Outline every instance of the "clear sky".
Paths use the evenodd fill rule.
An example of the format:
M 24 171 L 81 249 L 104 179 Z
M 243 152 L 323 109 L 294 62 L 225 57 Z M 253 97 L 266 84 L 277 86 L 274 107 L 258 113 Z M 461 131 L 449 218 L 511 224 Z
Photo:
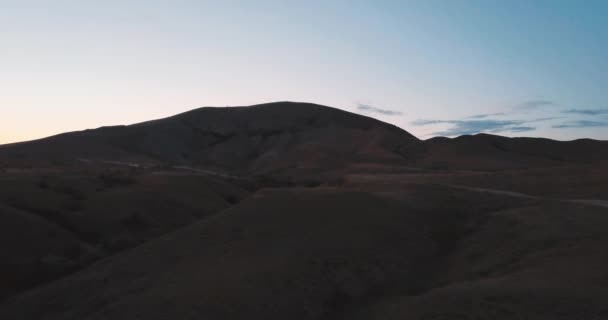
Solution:
M 314 102 L 372 116 L 399 126 L 424 139 L 434 136 L 487 132 L 510 136 L 539 136 L 565 140 L 586 137 L 608 140 L 608 1 L 479 0 L 361 1 L 185 1 L 0 0 L 0 143 L 32 139 L 66 131 L 142 121 L 167 116 L 202 106 L 237 106 L 283 100 Z

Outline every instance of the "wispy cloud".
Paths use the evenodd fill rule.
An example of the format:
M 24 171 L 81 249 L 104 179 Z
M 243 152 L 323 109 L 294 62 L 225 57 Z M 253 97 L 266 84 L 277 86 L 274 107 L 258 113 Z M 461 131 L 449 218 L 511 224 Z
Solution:
M 500 113 L 482 114 L 474 115 L 469 117 L 469 118 L 474 119 L 483 119 L 494 116 L 503 116 L 506 114 L 501 112 Z
M 534 109 L 547 106 L 551 106 L 556 105 L 556 103 L 552 101 L 548 100 L 530 100 L 522 103 L 518 106 L 519 108 L 524 109 Z
M 484 132 L 498 133 L 501 132 L 511 132 L 515 133 L 532 131 L 538 128 L 529 124 L 533 123 L 537 123 L 557 119 L 554 117 L 537 118 L 528 120 L 514 120 L 488 119 L 476 117 L 476 119 L 470 120 L 473 117 L 469 117 L 462 120 L 448 120 L 426 119 L 419 119 L 412 122 L 411 124 L 415 126 L 421 126 L 441 124 L 448 124 L 452 126 L 442 131 L 435 132 L 431 135 L 453 136 L 473 134 Z M 503 115 L 501 113 L 493 115 Z
M 449 124 L 453 126 L 443 131 L 439 131 L 432 134 L 436 135 L 451 136 L 474 134 L 486 131 L 487 132 L 501 132 L 508 131 L 519 132 L 532 130 L 535 128 L 520 126 L 525 123 L 525 121 L 515 120 L 496 120 L 492 119 L 482 120 L 427 120 L 422 119 L 412 122 L 413 125 L 420 126 L 435 124 Z
M 576 120 L 578 121 L 571 121 L 567 122 L 557 125 L 553 125 L 552 128 L 556 128 L 560 129 L 567 128 L 579 128 L 600 127 L 608 127 L 608 122 L 600 121 L 580 120 Z
M 434 134 L 449 136 L 463 135 L 474 134 L 486 131 L 493 132 L 497 132 L 510 131 L 510 127 L 515 126 L 522 124 L 522 121 L 504 120 L 476 120 L 468 121 L 455 121 L 450 123 L 454 125 L 448 129 L 443 131 L 437 132 Z
M 388 116 L 395 116 L 402 115 L 402 113 L 398 111 L 383 109 L 375 107 L 365 104 L 358 104 L 357 107 L 358 110 L 361 111 L 376 113 Z
M 532 131 L 536 129 L 536 127 L 524 126 L 515 126 L 510 128 L 510 131 L 515 133 L 519 132 L 523 132 Z
M 454 121 L 446 120 L 433 120 L 420 119 L 413 121 L 411 124 L 415 126 L 421 126 L 435 124 L 447 123 L 451 123 Z
M 558 103 L 548 100 L 530 100 L 515 106 L 504 112 L 494 113 L 486 113 L 478 114 L 459 119 L 450 119 L 446 120 L 438 119 L 419 119 L 411 122 L 412 125 L 417 126 L 439 125 L 443 124 L 446 129 L 432 133 L 431 135 L 454 136 L 474 134 L 483 132 L 492 133 L 498 133 L 505 132 L 516 133 L 529 132 L 538 129 L 537 124 L 548 122 L 552 129 L 567 129 L 608 127 L 608 118 L 604 117 L 608 115 L 608 108 L 572 109 L 558 110 L 561 108 L 554 108 L 550 109 L 544 107 L 559 106 Z M 577 120 L 582 116 L 597 116 L 594 118 Z M 534 115 L 550 115 L 545 117 L 530 118 Z M 561 123 L 551 121 L 561 119 Z
M 608 114 L 608 108 L 601 108 L 599 109 L 573 109 L 563 110 L 562 113 L 570 114 L 591 115 L 597 115 Z

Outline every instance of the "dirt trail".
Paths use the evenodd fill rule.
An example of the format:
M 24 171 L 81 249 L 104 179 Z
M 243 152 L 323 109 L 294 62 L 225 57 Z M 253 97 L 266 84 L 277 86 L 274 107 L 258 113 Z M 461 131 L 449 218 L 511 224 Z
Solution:
M 608 200 L 590 199 L 558 199 L 535 196 L 514 191 L 502 190 L 487 188 L 471 187 L 462 185 L 446 184 L 443 186 L 477 192 L 482 192 L 513 197 L 531 199 L 547 199 L 580 204 L 588 205 L 605 208 L 608 208 Z M 176 170 L 180 170 L 189 172 L 193 174 L 214 176 L 227 179 L 243 179 L 239 177 L 225 173 L 187 166 L 172 166 L 169 168 Z M 120 165 L 132 167 L 145 167 L 144 164 L 121 162 L 119 161 L 97 160 L 97 162 L 116 165 Z M 77 159 L 82 162 L 94 162 L 94 160 L 86 159 Z M 156 172 L 153 174 L 171 174 L 167 172 Z
M 584 204 L 598 206 L 608 208 L 608 201 L 604 200 L 584 199 L 578 199 L 576 200 L 568 200 L 571 202 Z
M 448 184 L 444 186 L 460 189 L 477 192 L 482 192 L 513 197 L 521 198 L 534 199 L 544 199 L 557 200 L 565 202 L 576 203 L 594 206 L 599 207 L 608 208 L 608 200 L 588 199 L 558 199 L 543 197 L 535 196 L 517 192 L 505 190 L 501 190 L 486 188 L 471 187 L 460 185 L 456 185 Z
M 236 176 L 222 172 L 198 168 L 187 166 L 170 166 L 169 169 L 178 170 L 189 172 L 195 175 L 199 175 L 216 176 L 221 178 L 230 179 L 243 179 L 240 177 Z M 78 161 L 86 163 L 100 163 L 121 166 L 125 166 L 135 168 L 149 168 L 153 165 L 148 164 L 129 162 L 106 160 L 95 160 L 79 158 Z M 164 171 L 160 171 L 159 172 L 155 172 L 152 174 L 168 175 L 172 175 L 168 172 Z
M 522 193 L 504 190 L 491 189 L 487 188 L 469 187 L 468 186 L 456 185 L 449 184 L 445 186 L 471 191 L 480 192 L 484 192 L 493 194 L 502 195 L 521 198 L 536 199 L 540 198 L 540 197 L 529 195 Z

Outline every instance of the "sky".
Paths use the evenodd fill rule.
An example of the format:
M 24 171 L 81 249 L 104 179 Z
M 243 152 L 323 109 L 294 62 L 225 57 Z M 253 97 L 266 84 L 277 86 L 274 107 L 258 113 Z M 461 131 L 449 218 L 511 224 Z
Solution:
M 325 1 L 261 1 L 53 0 L 0 0 L 0 144 L 39 138 L 63 132 L 109 125 L 128 124 L 164 117 L 204 106 L 236 106 L 286 100 L 320 103 L 393 123 L 424 140 L 437 135 L 454 136 L 483 132 L 509 136 L 546 137 L 561 140 L 583 138 L 608 139 L 608 1 L 517 0 Z

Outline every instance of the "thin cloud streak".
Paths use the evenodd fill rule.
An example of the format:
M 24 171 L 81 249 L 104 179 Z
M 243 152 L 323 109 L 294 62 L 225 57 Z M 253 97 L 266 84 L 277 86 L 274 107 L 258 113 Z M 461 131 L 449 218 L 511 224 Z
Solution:
M 484 118 L 477 120 L 482 115 L 478 115 L 476 120 L 449 120 L 425 119 L 419 119 L 411 122 L 412 125 L 417 126 L 421 126 L 441 124 L 450 124 L 450 127 L 442 131 L 434 132 L 433 135 L 451 136 L 466 135 L 484 132 L 498 133 L 501 132 L 510 132 L 515 133 L 526 132 L 536 130 L 537 127 L 528 125 L 525 124 L 542 122 L 557 119 L 556 117 L 551 117 L 537 118 L 529 120 L 510 120 L 484 119 Z M 471 119 L 472 117 L 467 118 Z
M 529 131 L 535 128 L 521 126 L 527 121 L 515 120 L 496 120 L 492 119 L 482 120 L 431 120 L 419 119 L 411 123 L 416 126 L 422 126 L 434 124 L 450 124 L 453 126 L 445 130 L 432 133 L 436 135 L 451 136 L 474 134 L 486 131 L 493 132 L 500 132 L 516 130 L 515 132 Z
M 412 122 L 411 123 L 412 125 L 417 126 L 421 126 L 435 124 L 447 123 L 451 123 L 454 121 L 442 120 L 433 120 L 419 119 Z
M 463 119 L 457 120 L 419 119 L 410 123 L 415 126 L 421 126 L 443 124 L 447 124 L 451 125 L 447 129 L 433 133 L 433 135 L 453 136 L 473 134 L 484 132 L 498 133 L 503 132 L 519 133 L 533 131 L 538 128 L 528 124 L 543 122 L 558 119 L 560 117 L 547 117 L 524 120 L 516 120 L 500 119 L 500 117 L 511 116 L 525 112 L 524 110 L 532 110 L 550 106 L 555 106 L 558 104 L 553 101 L 547 100 L 530 100 L 525 101 L 514 107 L 508 113 L 504 112 L 478 114 L 470 116 Z
M 552 126 L 552 128 L 560 129 L 573 128 L 589 128 L 604 127 L 608 127 L 608 122 L 598 121 L 583 120 L 580 120 L 576 121 L 571 121 L 567 122 L 557 125 Z
M 391 116 L 397 116 L 402 115 L 402 113 L 398 111 L 383 109 L 375 107 L 365 104 L 358 104 L 357 106 L 357 110 L 367 112 L 377 113 L 382 115 Z
M 526 101 L 520 104 L 518 107 L 522 109 L 534 109 L 547 106 L 552 106 L 556 105 L 555 102 L 548 100 L 529 100 L 531 101 Z
M 515 133 L 524 132 L 532 131 L 536 129 L 536 127 L 524 126 L 517 126 L 515 127 L 511 127 L 511 132 Z
M 563 110 L 562 113 L 569 114 L 591 115 L 599 115 L 608 114 L 608 108 L 601 108 L 599 109 L 573 109 Z
M 433 134 L 449 136 L 467 135 L 474 134 L 486 131 L 493 132 L 499 132 L 510 131 L 511 127 L 520 125 L 524 122 L 512 120 L 476 120 L 468 121 L 457 121 L 445 122 L 448 123 L 453 124 L 453 127 L 443 131 L 436 132 Z
M 467 118 L 476 119 L 483 119 L 494 116 L 503 116 L 506 114 L 502 112 L 498 113 L 486 114 L 482 114 L 474 115 Z

